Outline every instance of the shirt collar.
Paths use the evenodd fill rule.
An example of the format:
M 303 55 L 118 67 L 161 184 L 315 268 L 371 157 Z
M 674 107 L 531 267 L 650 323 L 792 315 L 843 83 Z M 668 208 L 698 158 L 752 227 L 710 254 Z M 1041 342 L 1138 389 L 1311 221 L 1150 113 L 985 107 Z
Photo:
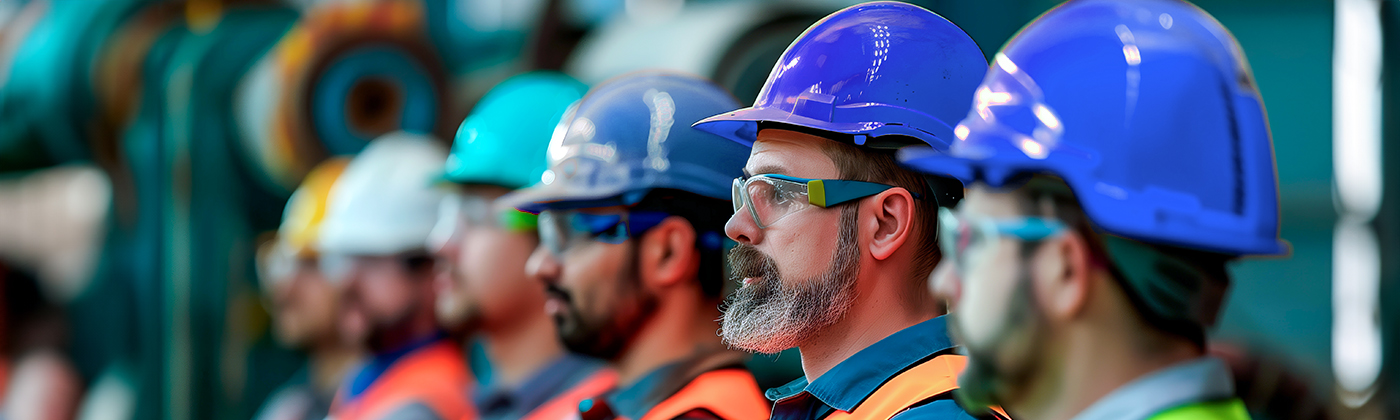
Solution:
M 659 390 L 663 389 L 662 385 L 669 381 L 682 367 L 682 362 L 676 362 L 658 368 L 647 374 L 634 383 L 611 394 L 606 399 L 611 408 L 618 416 L 633 419 L 640 419 L 654 406 L 670 395 L 660 395 Z
M 1201 357 L 1165 368 L 1139 378 L 1113 391 L 1073 418 L 1073 420 L 1140 420 L 1172 408 L 1189 404 L 1230 398 L 1234 396 L 1234 385 L 1229 371 L 1224 362 L 1214 357 Z
M 765 394 L 769 399 L 776 401 L 793 397 L 804 392 L 819 400 L 824 404 L 838 410 L 850 412 L 887 381 L 912 366 L 955 347 L 947 333 L 946 317 L 937 317 L 906 328 L 887 337 L 856 353 L 810 383 L 803 377 L 785 385 L 768 390 Z

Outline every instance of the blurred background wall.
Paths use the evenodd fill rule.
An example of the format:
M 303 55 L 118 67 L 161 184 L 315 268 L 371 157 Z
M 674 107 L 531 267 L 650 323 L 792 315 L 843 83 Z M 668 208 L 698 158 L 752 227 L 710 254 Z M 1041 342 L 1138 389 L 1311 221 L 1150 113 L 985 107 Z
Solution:
M 0 0 L 0 281 L 37 283 L 37 293 L 6 293 L 3 356 L 11 360 L 32 349 L 47 348 L 67 358 L 86 393 L 77 415 L 82 418 L 246 419 L 270 391 L 297 368 L 300 356 L 273 345 L 253 274 L 256 235 L 276 227 L 289 192 L 312 166 L 328 156 L 354 153 L 378 134 L 400 129 L 434 133 L 447 140 L 480 94 L 507 76 L 534 69 L 561 69 L 591 84 L 631 70 L 663 66 L 709 77 L 750 103 L 782 50 L 811 22 L 854 1 L 656 0 Z M 1235 266 L 1235 285 L 1217 335 L 1221 353 L 1235 361 L 1243 395 L 1256 407 L 1283 406 L 1281 418 L 1398 418 L 1400 391 L 1394 384 L 1400 297 L 1400 218 L 1396 214 L 1400 151 L 1382 146 L 1397 135 L 1399 90 L 1386 69 L 1400 57 L 1400 3 L 1388 0 L 1200 0 L 1196 2 L 1233 31 L 1249 57 L 1272 122 L 1282 201 L 1283 235 L 1294 246 L 1291 258 L 1248 260 Z M 914 0 L 964 27 L 990 57 L 1020 27 L 1059 2 L 1051 0 Z M 795 356 L 756 360 L 772 382 L 793 374 Z M 15 302 L 46 302 L 45 310 L 10 311 Z M 49 332 L 38 339 L 19 339 L 21 331 Z

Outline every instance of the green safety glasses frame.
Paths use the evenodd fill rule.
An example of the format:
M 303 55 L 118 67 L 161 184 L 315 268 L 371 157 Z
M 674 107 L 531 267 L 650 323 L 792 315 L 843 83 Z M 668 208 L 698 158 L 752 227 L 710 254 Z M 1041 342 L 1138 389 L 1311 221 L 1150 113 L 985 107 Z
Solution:
M 759 228 L 764 229 L 791 214 L 811 206 L 826 208 L 874 195 L 895 187 L 890 185 L 870 182 L 847 180 L 801 178 L 777 174 L 761 174 L 733 180 L 732 201 L 736 213 L 746 207 Z M 921 194 L 910 192 L 915 199 L 923 198 Z
M 994 243 L 993 238 L 1010 237 L 1029 242 L 1040 241 L 1057 236 L 1066 230 L 1067 226 L 1060 220 L 1042 217 L 984 218 L 972 219 L 960 218 L 948 208 L 942 206 L 939 210 L 939 222 L 938 241 L 945 261 L 952 261 L 960 276 L 968 266 L 970 256 L 977 254 L 989 244 Z
M 632 211 L 619 213 L 597 214 L 568 210 L 546 210 L 539 214 L 539 231 L 541 243 L 555 255 L 562 255 L 569 249 L 583 240 L 590 240 L 612 244 L 619 244 L 643 234 L 671 216 L 669 213 L 653 211 Z

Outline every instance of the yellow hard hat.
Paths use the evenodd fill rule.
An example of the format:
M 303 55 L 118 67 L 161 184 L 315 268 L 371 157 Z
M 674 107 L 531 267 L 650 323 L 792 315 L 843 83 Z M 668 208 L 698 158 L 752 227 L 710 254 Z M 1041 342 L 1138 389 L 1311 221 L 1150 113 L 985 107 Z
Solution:
M 278 230 L 278 238 L 287 251 L 298 257 L 316 257 L 318 233 L 326 212 L 328 200 L 332 187 L 348 165 L 350 158 L 336 157 L 324 161 L 310 171 L 290 198 L 284 212 L 282 223 Z

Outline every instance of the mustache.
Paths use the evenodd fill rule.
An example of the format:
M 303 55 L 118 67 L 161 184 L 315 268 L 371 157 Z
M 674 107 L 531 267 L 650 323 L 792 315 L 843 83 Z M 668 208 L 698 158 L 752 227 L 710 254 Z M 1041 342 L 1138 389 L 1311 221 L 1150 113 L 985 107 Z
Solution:
M 739 281 L 745 278 L 760 278 L 776 276 L 777 272 L 776 263 L 771 258 L 759 251 L 753 245 L 743 244 L 738 244 L 731 249 L 727 256 L 731 269 L 731 280 Z
M 568 304 L 572 304 L 572 295 L 567 291 L 556 285 L 547 283 L 545 286 L 546 293 L 552 297 L 558 298 Z

